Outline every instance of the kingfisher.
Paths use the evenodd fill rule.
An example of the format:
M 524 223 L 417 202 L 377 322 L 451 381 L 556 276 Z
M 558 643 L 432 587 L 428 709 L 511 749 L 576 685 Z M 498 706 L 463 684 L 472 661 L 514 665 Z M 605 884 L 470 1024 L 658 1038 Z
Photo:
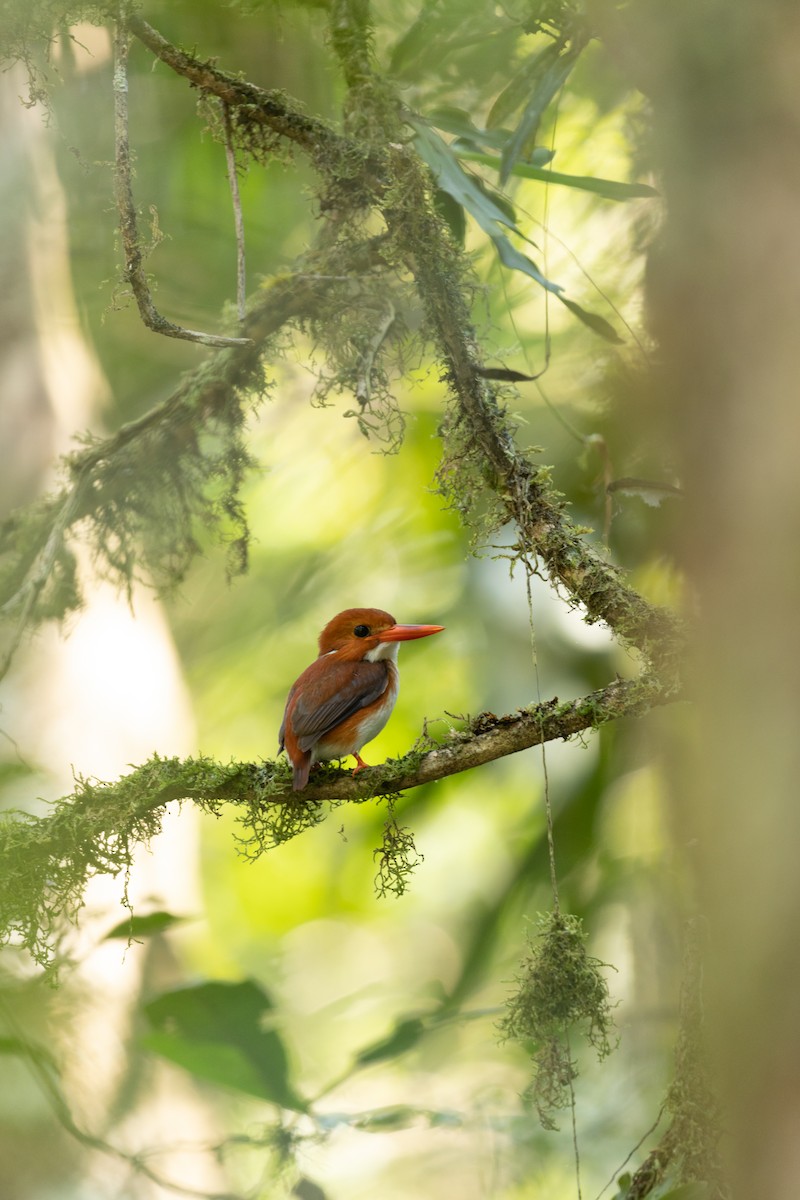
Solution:
M 397 658 L 400 642 L 429 636 L 442 631 L 444 627 L 430 624 L 410 625 L 397 624 L 393 616 L 378 608 L 350 608 L 339 613 L 325 626 L 319 637 L 319 656 L 294 682 L 290 690 L 279 735 L 279 750 L 285 750 L 293 767 L 293 790 L 298 791 L 306 786 L 312 765 L 321 760 L 340 759 L 351 755 L 357 760 L 353 775 L 368 766 L 358 752 L 383 729 L 389 719 L 397 698 L 399 681 Z

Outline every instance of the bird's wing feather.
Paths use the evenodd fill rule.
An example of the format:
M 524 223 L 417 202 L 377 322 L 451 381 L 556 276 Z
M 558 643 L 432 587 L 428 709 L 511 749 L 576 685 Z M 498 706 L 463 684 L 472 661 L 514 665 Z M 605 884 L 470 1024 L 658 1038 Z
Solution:
M 386 689 L 388 682 L 388 670 L 385 662 L 331 662 L 329 658 L 324 665 L 325 691 L 329 698 L 321 703 L 315 703 L 315 669 L 322 660 L 318 660 L 304 673 L 308 678 L 298 680 L 297 699 L 291 710 L 290 718 L 295 738 L 303 751 L 309 750 L 331 730 L 356 712 L 378 699 Z
M 285 749 L 285 733 L 287 720 L 292 699 L 300 681 L 299 678 L 292 686 L 288 694 L 283 716 L 279 732 L 279 753 Z

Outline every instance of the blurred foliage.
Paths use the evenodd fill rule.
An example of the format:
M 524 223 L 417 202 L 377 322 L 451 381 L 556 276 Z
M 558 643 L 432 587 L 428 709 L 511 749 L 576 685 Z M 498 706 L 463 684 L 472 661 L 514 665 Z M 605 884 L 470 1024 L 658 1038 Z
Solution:
M 608 988 L 622 1044 L 602 1067 L 571 1044 L 559 1102 L 575 1103 L 585 1193 L 597 1192 L 653 1122 L 664 1086 L 677 1011 L 676 963 L 682 878 L 671 857 L 660 766 L 626 723 L 547 752 L 562 910 L 554 968 L 565 972 L 556 1009 L 508 996 L 524 950 L 524 918 L 552 906 L 540 760 L 528 753 L 393 799 L 349 807 L 322 825 L 313 809 L 286 811 L 286 839 L 267 821 L 263 839 L 281 848 L 250 864 L 235 813 L 216 805 L 200 824 L 198 913 L 173 913 L 170 896 L 136 897 L 131 842 L 156 834 L 161 820 L 139 814 L 133 789 L 98 861 L 74 869 L 121 872 L 137 909 L 88 944 L 60 946 L 61 987 L 50 995 L 11 952 L 2 992 L 26 1035 L 4 1037 L 0 1051 L 19 1068 L 0 1100 L 0 1147 L 19 1200 L 90 1195 L 104 1148 L 85 1139 L 56 1162 L 35 1157 L 72 1106 L 105 1141 L 127 1147 L 127 1195 L 160 1198 L 182 1164 L 141 1152 L 163 1103 L 201 1112 L 203 1191 L 249 1196 L 319 1195 L 401 1197 L 574 1195 L 572 1131 L 543 1131 L 530 1102 L 530 1047 L 498 1042 L 500 1026 L 545 1056 L 573 1024 L 589 1023 L 597 1050 L 608 1049 Z M 166 611 L 193 702 L 200 751 L 220 763 L 273 757 L 287 686 L 314 652 L 315 634 L 337 608 L 377 603 L 404 619 L 442 622 L 448 635 L 404 654 L 403 689 L 393 721 L 368 749 L 374 762 L 406 750 L 440 715 L 512 710 L 542 694 L 576 697 L 637 668 L 637 660 L 533 579 L 534 645 L 510 529 L 495 530 L 476 557 L 457 515 L 435 492 L 444 385 L 431 358 L 425 315 L 402 270 L 391 287 L 342 283 L 320 314 L 274 340 L 260 376 L 241 385 L 241 406 L 196 440 L 183 420 L 107 464 L 96 520 L 110 539 L 104 554 L 130 585 L 172 583 Z M 594 36 L 582 3 L 515 0 L 497 8 L 473 0 L 378 0 L 372 54 L 406 108 L 398 137 L 413 141 L 437 177 L 441 215 L 470 264 L 471 315 L 490 361 L 528 378 L 500 392 L 526 453 L 545 458 L 577 524 L 602 530 L 608 516 L 605 486 L 616 475 L 672 480 L 660 441 L 649 432 L 643 383 L 650 351 L 641 323 L 641 249 L 656 221 L 654 189 L 642 182 L 644 103 Z M 0 7 L 5 48 L 32 69 L 32 96 L 48 91 L 49 143 L 63 196 L 71 284 L 83 334 L 108 384 L 101 435 L 115 434 L 171 396 L 205 351 L 146 332 L 124 294 L 114 233 L 109 41 L 102 27 L 95 7 L 49 3 Z M 218 112 L 134 43 L 129 80 L 136 194 L 150 243 L 147 266 L 160 310 L 197 329 L 229 323 L 237 254 Z M 284 92 L 338 129 L 345 90 L 325 32 L 333 3 L 175 1 L 141 7 L 166 38 L 257 84 Z M 348 198 L 320 189 L 308 161 L 244 137 L 236 141 L 251 293 L 260 295 L 307 251 L 330 207 Z M 616 495 L 607 551 L 651 601 L 679 605 L 682 579 L 670 556 L 671 510 Z M 48 616 L 78 609 L 77 564 L 59 557 L 40 606 Z M 365 406 L 353 398 L 388 303 L 394 315 Z M 15 804 L 29 775 L 10 750 L 0 781 Z M 25 748 L 46 796 L 58 795 L 35 742 Z M 581 931 L 618 972 L 608 985 L 585 950 Z M 100 791 L 90 762 L 75 762 L 89 806 Z M 23 905 L 28 861 L 1 885 Z M 71 871 L 73 813 L 62 812 L 63 865 Z M 400 849 L 419 861 L 410 889 L 406 885 Z M 248 575 L 231 584 L 230 543 Z M 528 983 L 541 984 L 543 963 L 534 951 Z M 340 127 L 354 129 L 370 115 L 351 110 Z M 55 888 L 44 918 L 61 919 Z M 30 1082 L 31 1052 L 39 1062 L 39 1092 Z M 681 717 L 663 712 L 648 719 L 667 727 Z M 153 1142 L 179 1139 L 171 1125 Z

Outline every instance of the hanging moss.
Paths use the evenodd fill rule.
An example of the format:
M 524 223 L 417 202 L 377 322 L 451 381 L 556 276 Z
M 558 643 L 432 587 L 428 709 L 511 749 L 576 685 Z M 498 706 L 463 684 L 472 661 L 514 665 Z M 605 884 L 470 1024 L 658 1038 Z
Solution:
M 499 1027 L 506 1038 L 532 1043 L 533 1079 L 526 1093 L 535 1106 L 544 1129 L 556 1129 L 554 1113 L 571 1105 L 573 1082 L 577 1074 L 571 1046 L 571 1035 L 579 1034 L 592 1046 L 601 1060 L 610 1053 L 613 1024 L 608 986 L 599 969 L 605 964 L 587 955 L 581 921 L 576 916 L 554 912 L 538 918 L 539 930 L 518 980 L 518 989 L 508 1002 L 507 1013 Z
M 388 815 L 383 828 L 382 845 L 374 851 L 374 857 L 379 865 L 375 880 L 376 893 L 383 898 L 389 893 L 397 897 L 403 895 L 406 890 L 409 878 L 416 866 L 423 861 L 423 856 L 417 851 L 413 835 L 410 829 L 400 826 L 395 816 L 395 803 L 400 795 L 390 795 L 386 798 L 388 805 Z
M 43 817 L 11 812 L 0 817 L 0 942 L 22 944 L 41 965 L 50 965 L 60 936 L 68 922 L 74 922 L 83 904 L 83 895 L 88 880 L 96 875 L 126 876 L 136 847 L 148 843 L 160 830 L 166 804 L 190 796 L 200 787 L 209 795 L 224 797 L 242 787 L 242 770 L 237 764 L 226 768 L 207 759 L 163 759 L 158 756 L 112 785 L 78 777 L 73 795 L 53 805 Z

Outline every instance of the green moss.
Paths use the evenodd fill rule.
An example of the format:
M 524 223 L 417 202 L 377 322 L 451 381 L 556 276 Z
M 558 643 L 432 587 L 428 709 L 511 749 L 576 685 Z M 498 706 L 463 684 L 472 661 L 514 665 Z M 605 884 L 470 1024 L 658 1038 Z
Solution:
M 587 955 L 581 923 L 577 917 L 554 912 L 539 918 L 539 930 L 518 980 L 518 989 L 508 1002 L 507 1013 L 500 1026 L 504 1037 L 532 1043 L 533 1080 L 526 1093 L 535 1105 L 542 1125 L 548 1129 L 555 1129 L 554 1112 L 570 1106 L 573 1082 L 577 1073 L 571 1047 L 570 1034 L 580 1033 L 602 1059 L 610 1052 L 613 1023 L 607 983 L 600 972 L 601 962 Z
M 397 897 L 401 896 L 406 890 L 409 878 L 416 866 L 424 860 L 422 855 L 417 851 L 412 832 L 406 827 L 399 826 L 395 813 L 395 804 L 400 795 L 389 795 L 386 798 L 388 806 L 388 814 L 383 828 L 382 845 L 373 852 L 378 865 L 375 883 L 376 893 L 383 898 L 388 892 Z
M 243 789 L 242 768 L 234 764 L 227 768 L 206 759 L 163 759 L 157 756 L 114 784 L 78 777 L 73 795 L 52 805 L 44 817 L 12 812 L 0 817 L 0 942 L 13 942 L 26 948 L 40 965 L 50 965 L 65 925 L 78 917 L 87 881 L 97 874 L 126 877 L 136 845 L 147 844 L 160 831 L 165 807 L 172 801 L 191 796 L 198 789 L 227 798 Z

